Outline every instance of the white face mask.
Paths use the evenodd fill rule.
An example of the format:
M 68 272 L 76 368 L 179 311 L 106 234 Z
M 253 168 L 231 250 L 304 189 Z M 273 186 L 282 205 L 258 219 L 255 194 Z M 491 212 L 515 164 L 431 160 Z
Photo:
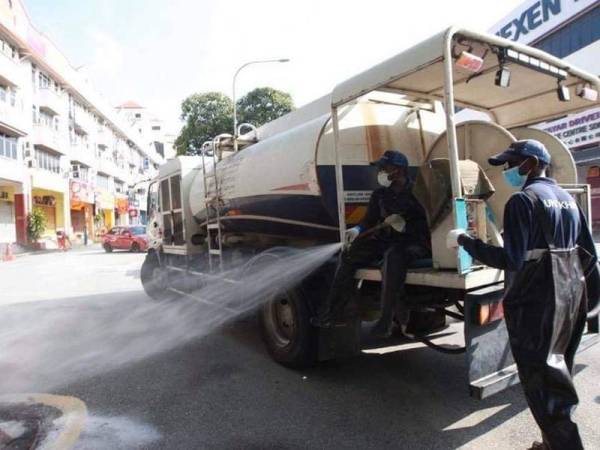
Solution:
M 389 187 L 392 183 L 392 181 L 388 178 L 388 174 L 384 171 L 380 171 L 377 176 L 377 180 L 380 185 L 384 187 Z

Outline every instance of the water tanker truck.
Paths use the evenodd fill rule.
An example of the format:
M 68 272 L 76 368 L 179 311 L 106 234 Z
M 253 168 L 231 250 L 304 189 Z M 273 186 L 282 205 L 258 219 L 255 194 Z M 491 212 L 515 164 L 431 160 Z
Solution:
M 463 355 L 465 361 L 471 395 L 481 399 L 518 381 L 509 346 L 502 308 L 504 273 L 473 260 L 463 250 L 447 250 L 444 239 L 451 228 L 463 228 L 485 241 L 502 246 L 503 208 L 513 191 L 502 180 L 502 168 L 490 166 L 487 159 L 518 139 L 533 138 L 544 143 L 552 155 L 551 175 L 575 197 L 586 214 L 590 214 L 589 186 L 577 182 L 576 166 L 570 153 L 560 140 L 533 125 L 598 105 L 599 78 L 539 50 L 487 34 L 453 27 L 337 85 L 329 95 L 239 137 L 224 134 L 205 144 L 199 156 L 182 156 L 166 161 L 152 185 L 148 209 L 151 218 L 148 227 L 152 242 L 141 271 L 143 287 L 152 299 L 183 296 L 193 298 L 196 287 L 239 263 L 247 271 L 255 270 L 266 257 L 276 261 L 281 248 L 307 248 L 326 243 L 342 242 L 346 228 L 359 222 L 377 182 L 375 168 L 369 165 L 388 149 L 399 149 L 408 157 L 415 194 L 427 212 L 431 232 L 432 259 L 418 260 L 408 273 L 406 294 L 410 317 L 408 328 L 415 338 L 436 350 Z M 304 367 L 320 361 L 353 355 L 361 352 L 361 324 L 377 318 L 381 273 L 379 267 L 366 267 L 356 271 L 356 289 L 345 314 L 344 323 L 331 329 L 315 329 L 308 324 L 330 287 L 332 272 L 327 264 L 295 286 L 280 292 L 266 294 L 257 314 L 268 351 L 276 361 L 291 367 Z M 463 322 L 464 346 L 450 347 L 437 343 L 433 336 L 449 322 Z M 598 336 L 598 317 L 590 314 L 581 350 L 595 342 Z

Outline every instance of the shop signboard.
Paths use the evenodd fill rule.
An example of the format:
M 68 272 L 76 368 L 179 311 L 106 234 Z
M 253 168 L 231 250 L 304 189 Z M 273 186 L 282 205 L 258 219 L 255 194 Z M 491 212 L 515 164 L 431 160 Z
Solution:
M 120 195 L 116 197 L 116 208 L 120 215 L 121 214 L 127 214 L 127 213 L 129 209 L 129 202 L 127 196 L 122 196 Z
M 95 193 L 95 202 L 97 210 L 102 209 L 111 210 L 115 208 L 115 199 L 114 195 L 106 191 L 100 190 Z
M 71 204 L 81 205 L 83 203 L 94 204 L 94 192 L 92 188 L 86 183 L 76 180 L 70 180 L 70 196 Z
M 588 146 L 595 144 L 600 143 L 600 108 L 595 108 L 581 113 L 568 116 L 558 120 L 541 124 L 536 127 L 552 134 L 561 140 L 568 147 L 576 151 L 577 147 Z
M 52 207 L 56 206 L 56 197 L 51 195 L 34 195 L 33 198 L 33 203 L 34 205 L 43 206 L 48 206 Z
M 528 0 L 516 8 L 506 17 L 493 26 L 490 31 L 504 38 L 525 44 L 529 44 L 537 40 L 555 29 L 560 25 L 596 3 L 598 0 Z

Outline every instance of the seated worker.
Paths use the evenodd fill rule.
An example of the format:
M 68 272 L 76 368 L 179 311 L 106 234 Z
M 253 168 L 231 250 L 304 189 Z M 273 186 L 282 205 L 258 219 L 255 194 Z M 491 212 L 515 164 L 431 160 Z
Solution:
M 349 245 L 341 254 L 329 295 L 321 306 L 318 316 L 311 319 L 311 325 L 328 329 L 343 313 L 346 304 L 354 288 L 354 275 L 356 270 L 377 263 L 383 258 L 381 295 L 382 315 L 371 332 L 378 336 L 389 336 L 391 332 L 394 307 L 397 299 L 404 295 L 404 285 L 408 267 L 414 260 L 431 257 L 430 242 L 430 233 L 425 210 L 412 193 L 412 186 L 408 174 L 408 161 L 405 155 L 395 150 L 387 150 L 379 160 L 373 163 L 379 168 L 378 181 L 382 187 L 373 191 L 365 216 L 360 224 L 346 231 L 346 241 Z M 389 227 L 382 226 L 387 218 L 392 215 L 400 215 L 405 224 L 403 230 L 399 232 Z M 369 235 L 361 236 L 361 233 L 379 226 L 381 227 Z

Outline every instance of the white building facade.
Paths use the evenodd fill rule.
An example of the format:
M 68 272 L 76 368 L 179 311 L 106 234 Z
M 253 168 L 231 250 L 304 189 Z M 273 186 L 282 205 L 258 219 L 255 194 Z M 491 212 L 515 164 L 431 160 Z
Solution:
M 600 75 L 600 0 L 528 0 L 495 25 L 491 31 L 503 37 L 533 46 L 566 60 L 594 74 Z M 579 182 L 591 184 L 592 204 L 592 226 L 596 237 L 600 232 L 600 108 L 593 109 L 536 126 L 558 137 L 571 151 L 577 166 Z M 570 96 L 578 94 L 571 91 Z
M 74 241 L 89 242 L 113 226 L 142 223 L 145 215 L 146 180 L 151 179 L 165 159 L 163 154 L 101 98 L 93 88 L 68 62 L 52 42 L 33 27 L 20 0 L 0 1 L 0 243 L 27 243 L 27 214 L 36 209 L 45 213 L 47 224 L 41 246 L 51 247 L 56 245 L 56 230 L 64 230 Z
M 514 10 L 506 17 L 497 23 L 490 31 L 503 37 L 539 48 L 576 65 L 594 74 L 600 75 L 600 0 L 528 0 Z M 578 166 L 579 181 L 585 182 L 591 169 L 600 165 L 600 108 L 594 108 L 582 113 L 537 126 L 557 136 L 569 147 Z

